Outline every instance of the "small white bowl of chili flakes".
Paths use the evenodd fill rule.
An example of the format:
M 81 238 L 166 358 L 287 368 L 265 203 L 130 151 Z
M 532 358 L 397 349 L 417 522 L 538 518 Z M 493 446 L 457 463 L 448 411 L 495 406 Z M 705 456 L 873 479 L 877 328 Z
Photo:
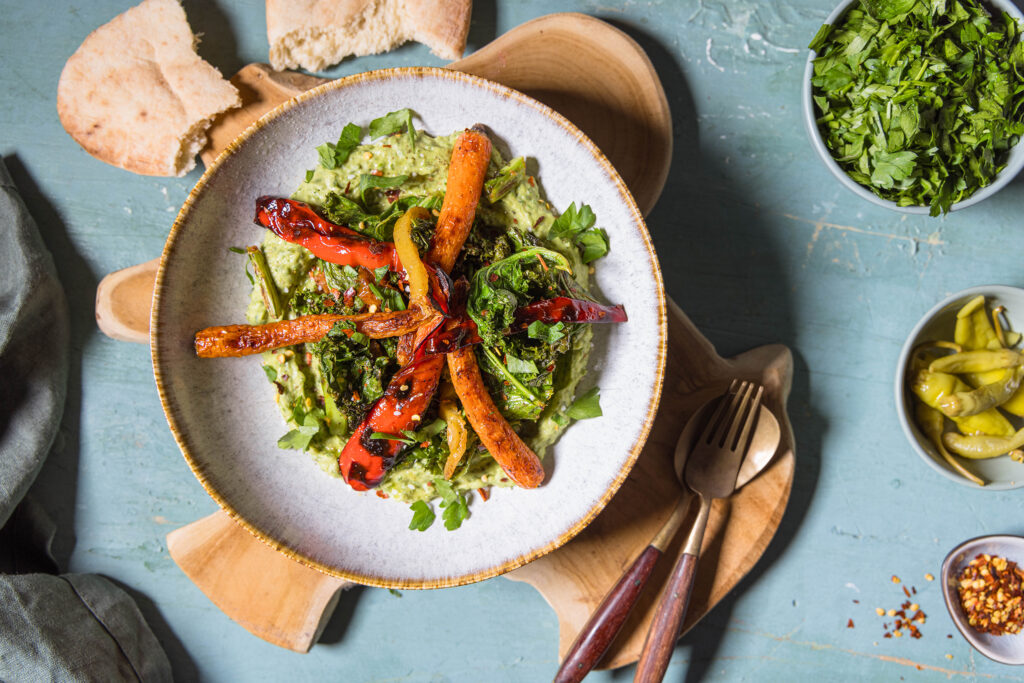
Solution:
M 1009 535 L 990 535 L 969 540 L 954 548 L 945 559 L 942 566 L 942 587 L 946 606 L 953 621 L 962 635 L 978 652 L 999 663 L 1011 665 L 1024 665 L 1024 566 L 1018 563 L 1024 563 L 1024 537 Z

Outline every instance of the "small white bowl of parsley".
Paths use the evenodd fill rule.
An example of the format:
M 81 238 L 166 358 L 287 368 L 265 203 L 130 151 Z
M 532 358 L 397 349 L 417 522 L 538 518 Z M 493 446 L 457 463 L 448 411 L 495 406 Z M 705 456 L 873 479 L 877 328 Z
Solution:
M 1010 0 L 993 0 L 985 5 L 973 0 L 845 0 L 829 16 L 810 43 L 803 90 L 804 120 L 813 146 L 831 172 L 849 189 L 875 204 L 908 213 L 937 215 L 978 203 L 1008 184 L 1024 165 L 1024 146 L 1016 145 L 1024 132 L 1024 16 Z

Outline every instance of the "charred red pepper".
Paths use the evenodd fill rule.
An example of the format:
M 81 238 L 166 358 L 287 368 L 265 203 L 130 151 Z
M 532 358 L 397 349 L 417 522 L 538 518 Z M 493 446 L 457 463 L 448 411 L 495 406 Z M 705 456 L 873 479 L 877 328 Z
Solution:
M 342 475 L 352 488 L 363 491 L 376 486 L 395 463 L 406 444 L 401 441 L 370 437 L 375 433 L 389 434 L 401 437 L 402 430 L 414 430 L 418 428 L 436 390 L 445 359 L 444 355 L 435 355 L 407 366 L 394 375 L 383 395 L 373 406 L 369 414 L 350 437 L 339 458 L 339 466 Z
M 539 321 L 549 324 L 560 322 L 597 323 L 620 323 L 628 320 L 624 309 L 621 305 L 607 306 L 593 302 L 565 297 L 556 297 L 551 299 L 537 301 L 518 308 L 515 313 L 516 321 L 512 328 L 522 330 L 532 322 Z
M 403 272 L 393 243 L 375 240 L 343 226 L 337 225 L 323 219 L 307 204 L 286 198 L 263 196 L 256 200 L 255 223 L 273 231 L 277 236 L 286 241 L 301 245 L 323 260 L 341 265 L 362 266 L 370 270 L 385 266 L 396 272 Z

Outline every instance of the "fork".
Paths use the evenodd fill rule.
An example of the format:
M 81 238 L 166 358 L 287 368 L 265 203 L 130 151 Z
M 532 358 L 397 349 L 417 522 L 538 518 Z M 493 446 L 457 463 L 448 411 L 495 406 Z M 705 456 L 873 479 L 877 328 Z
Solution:
M 758 416 L 764 388 L 752 382 L 738 383 L 735 379 L 728 393 L 721 401 L 685 462 L 685 472 L 679 470 L 681 463 L 677 463 L 676 476 L 699 498 L 700 508 L 681 555 L 655 608 L 655 613 L 638 664 L 634 682 L 653 683 L 662 680 L 690 600 L 701 546 L 713 499 L 728 497 L 735 490 L 738 471 L 747 450 L 752 430 Z

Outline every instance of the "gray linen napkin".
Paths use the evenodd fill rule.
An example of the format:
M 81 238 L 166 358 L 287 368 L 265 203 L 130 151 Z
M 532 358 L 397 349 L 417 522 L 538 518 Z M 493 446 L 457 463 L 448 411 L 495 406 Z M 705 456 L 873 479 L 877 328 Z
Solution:
M 0 530 L 0 560 L 10 558 L 3 570 L 21 571 L 38 563 L 28 558 L 48 557 L 53 525 L 31 500 L 22 500 L 48 455 L 63 413 L 68 369 L 69 327 L 66 301 L 51 258 L 4 165 L 0 159 Z M 11 574 L 0 574 L 0 681 L 171 681 L 171 664 L 131 597 L 104 577 L 86 574 Z

